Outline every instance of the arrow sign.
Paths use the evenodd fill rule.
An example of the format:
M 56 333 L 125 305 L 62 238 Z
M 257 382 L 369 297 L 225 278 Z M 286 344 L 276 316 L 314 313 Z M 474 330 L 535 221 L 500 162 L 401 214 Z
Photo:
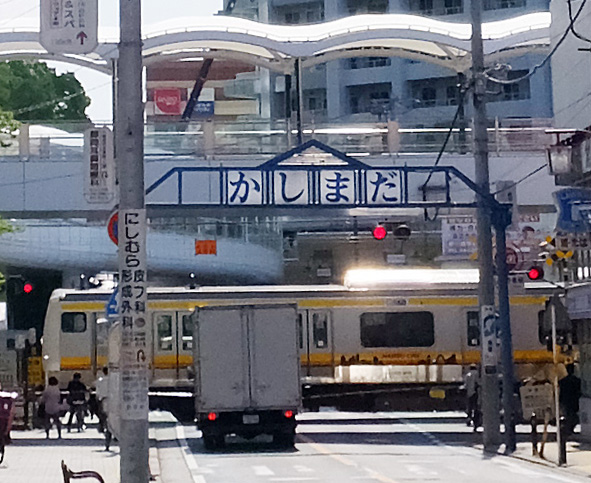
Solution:
M 81 45 L 84 45 L 84 40 L 88 38 L 88 35 L 83 31 L 80 31 L 76 37 L 76 39 L 79 39 Z

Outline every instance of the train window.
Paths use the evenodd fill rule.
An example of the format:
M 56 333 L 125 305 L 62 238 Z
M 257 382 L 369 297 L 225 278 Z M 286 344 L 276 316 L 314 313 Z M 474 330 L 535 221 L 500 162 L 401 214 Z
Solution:
M 157 322 L 158 349 L 161 351 L 173 351 L 172 323 L 172 315 L 158 315 Z
M 467 311 L 467 345 L 473 347 L 480 345 L 480 328 L 479 311 Z
M 61 319 L 61 326 L 62 332 L 67 333 L 82 333 L 86 331 L 87 326 L 86 313 L 76 312 L 78 313 L 63 313 Z
M 303 345 L 304 340 L 303 335 L 303 314 L 298 312 L 297 317 L 297 328 L 298 332 L 299 348 L 302 349 L 304 348 L 304 343 Z
M 314 344 L 316 348 L 326 348 L 328 345 L 328 314 L 314 313 L 312 314 L 313 326 L 313 334 Z
M 188 350 L 192 350 L 193 346 L 193 323 L 192 319 L 190 315 L 182 315 L 182 346 L 183 350 L 187 351 Z
M 361 343 L 363 347 L 427 347 L 434 345 L 434 320 L 432 312 L 397 312 L 375 313 L 363 313 L 360 318 Z

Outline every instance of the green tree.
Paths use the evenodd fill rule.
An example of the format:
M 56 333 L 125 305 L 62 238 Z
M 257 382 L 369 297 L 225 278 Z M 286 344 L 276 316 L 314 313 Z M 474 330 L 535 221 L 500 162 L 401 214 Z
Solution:
M 0 107 L 0 147 L 7 147 L 11 144 L 8 139 L 14 138 L 19 127 L 20 123 L 14 119 L 12 112 L 3 111 Z
M 0 64 L 0 110 L 9 111 L 14 114 L 14 119 L 21 121 L 48 120 L 86 121 L 85 109 L 90 103 L 90 99 L 86 96 L 82 86 L 72 73 L 57 75 L 54 69 L 49 68 L 45 63 L 37 61 L 9 61 Z

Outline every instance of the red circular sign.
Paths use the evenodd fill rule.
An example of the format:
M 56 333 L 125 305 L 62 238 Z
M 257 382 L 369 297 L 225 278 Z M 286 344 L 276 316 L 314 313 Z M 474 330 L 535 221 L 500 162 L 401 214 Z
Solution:
M 118 245 L 118 212 L 116 212 L 110 216 L 108 223 L 108 233 L 109 237 L 113 242 L 116 245 Z

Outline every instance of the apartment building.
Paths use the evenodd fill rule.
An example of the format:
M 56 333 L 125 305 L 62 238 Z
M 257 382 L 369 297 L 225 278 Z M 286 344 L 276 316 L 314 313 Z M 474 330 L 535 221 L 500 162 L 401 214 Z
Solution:
M 444 126 L 449 124 L 456 111 L 459 97 L 457 72 L 421 61 L 394 57 L 352 57 L 338 60 L 303 70 L 302 75 L 304 120 L 310 122 L 375 121 L 393 118 L 408 126 Z M 396 13 L 427 16 L 450 22 L 470 23 L 470 0 L 237 0 L 232 14 L 263 22 L 287 25 L 301 25 L 328 21 L 352 15 Z M 546 65 L 530 78 L 516 84 L 490 86 L 488 114 L 491 119 L 501 119 L 506 126 L 514 119 L 531 119 L 533 124 L 538 119 L 552 118 L 552 95 L 550 66 Z M 496 21 L 529 13 L 549 10 L 549 0 L 484 0 L 483 22 Z M 259 72 L 259 76 L 268 76 L 269 98 L 267 111 L 260 114 L 280 119 L 285 113 L 284 78 L 275 74 Z M 508 78 L 517 78 L 541 61 L 546 53 L 541 52 L 508 59 L 511 69 L 508 73 Z M 466 116 L 470 117 L 470 104 L 466 102 Z M 259 96 L 265 96 L 267 92 L 261 91 Z

